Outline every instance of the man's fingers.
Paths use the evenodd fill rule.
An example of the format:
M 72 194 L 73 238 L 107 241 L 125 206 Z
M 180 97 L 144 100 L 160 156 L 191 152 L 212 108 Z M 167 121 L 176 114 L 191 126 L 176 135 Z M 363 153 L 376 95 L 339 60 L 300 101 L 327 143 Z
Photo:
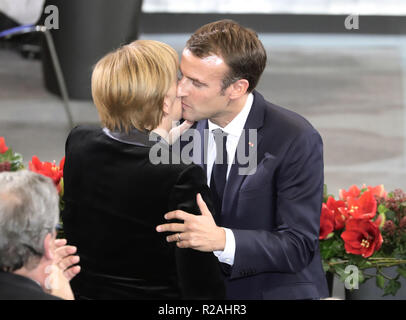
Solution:
M 66 257 L 72 255 L 76 253 L 77 249 L 75 246 L 65 246 L 67 245 L 60 247 L 55 250 L 56 258 L 57 261 Z
M 168 223 L 170 224 L 165 224 L 157 226 L 156 230 L 159 232 L 168 232 L 166 231 L 173 232 L 182 232 L 185 230 L 185 226 L 184 224 L 176 223 Z
M 192 126 L 194 122 L 193 122 L 186 120 L 179 126 L 178 127 L 180 130 L 180 134 L 182 134 Z
M 167 242 L 177 242 L 188 241 L 190 238 L 190 234 L 187 232 L 182 232 L 184 233 L 179 232 L 174 234 L 173 234 L 166 237 Z
M 80 266 L 74 266 L 64 271 L 64 275 L 68 280 L 69 281 L 73 279 L 79 272 L 80 274 L 81 268 Z
M 190 214 L 187 213 L 181 210 L 175 210 L 165 214 L 164 218 L 167 220 L 177 219 L 180 220 L 189 221 L 195 217 L 194 215 Z M 171 224 L 166 224 L 157 226 L 156 231 L 161 232 L 168 231 L 172 231 L 176 232 L 178 231 L 182 232 L 185 230 L 181 228 L 185 225 L 177 223 L 173 223 Z
M 56 239 L 55 242 L 55 247 L 58 248 L 63 246 L 67 244 L 67 240 L 65 239 Z
M 205 202 L 202 197 L 200 193 L 198 193 L 197 196 L 197 203 L 199 207 L 202 214 L 203 215 L 208 216 L 212 216 L 212 215 Z
M 64 271 L 65 270 L 70 268 L 71 266 L 76 264 L 79 263 L 80 259 L 79 256 L 67 256 L 59 261 L 58 264 L 57 264 L 60 269 Z
M 185 212 L 181 210 L 175 210 L 165 214 L 164 218 L 167 220 L 171 220 L 176 219 L 186 221 L 184 222 L 189 221 L 195 218 L 195 215 L 190 214 Z M 182 223 L 167 223 L 169 224 L 165 224 L 157 226 L 156 231 L 160 232 L 164 232 L 168 231 L 173 232 L 183 232 L 185 229 L 185 225 Z
M 193 122 L 192 122 L 185 120 L 182 124 L 170 130 L 169 134 L 169 138 L 170 144 L 174 143 L 179 137 L 193 125 Z
M 190 241 L 178 241 L 180 242 L 176 242 L 177 247 L 182 248 L 194 248 L 190 245 Z
M 170 220 L 175 219 L 182 220 L 186 221 L 191 219 L 191 218 L 195 216 L 193 215 L 181 210 L 174 210 L 176 211 L 172 211 L 164 215 L 164 217 L 166 220 Z

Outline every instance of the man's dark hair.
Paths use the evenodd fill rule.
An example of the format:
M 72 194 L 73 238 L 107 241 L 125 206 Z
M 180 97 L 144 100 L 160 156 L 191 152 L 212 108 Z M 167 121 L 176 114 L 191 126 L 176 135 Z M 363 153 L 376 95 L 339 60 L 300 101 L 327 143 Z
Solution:
M 248 92 L 251 92 L 256 86 L 265 67 L 267 58 L 265 50 L 255 31 L 244 27 L 231 20 L 221 20 L 204 25 L 198 29 L 190 38 L 187 42 L 186 46 L 196 57 L 203 58 L 214 54 L 223 58 L 226 64 L 230 67 L 230 71 L 224 76 L 222 92 L 233 83 L 240 79 L 244 79 L 248 80 L 249 84 Z

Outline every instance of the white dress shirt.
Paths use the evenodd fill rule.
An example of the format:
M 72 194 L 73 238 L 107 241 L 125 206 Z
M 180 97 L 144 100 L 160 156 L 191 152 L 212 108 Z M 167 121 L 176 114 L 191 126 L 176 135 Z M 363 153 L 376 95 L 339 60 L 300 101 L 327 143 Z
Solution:
M 253 94 L 250 93 L 243 108 L 235 118 L 226 126 L 222 128 L 208 120 L 208 125 L 209 133 L 207 151 L 207 180 L 210 186 L 212 169 L 216 158 L 216 145 L 212 131 L 219 128 L 224 131 L 227 135 L 226 150 L 227 148 L 228 164 L 226 180 L 228 178 L 231 167 L 234 160 L 237 147 L 239 140 L 244 128 L 247 118 L 253 103 Z M 234 234 L 229 228 L 223 228 L 226 233 L 226 242 L 224 251 L 215 251 L 213 252 L 219 260 L 219 261 L 233 266 L 236 246 Z

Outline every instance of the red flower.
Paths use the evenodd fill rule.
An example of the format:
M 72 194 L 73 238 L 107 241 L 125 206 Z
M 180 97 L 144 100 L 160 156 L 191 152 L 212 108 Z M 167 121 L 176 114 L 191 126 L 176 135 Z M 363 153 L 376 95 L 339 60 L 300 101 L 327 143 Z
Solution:
M 348 253 L 359 255 L 361 255 L 365 258 L 370 257 L 374 252 L 379 250 L 382 244 L 383 240 L 382 236 L 377 225 L 370 220 L 366 219 L 349 219 L 346 224 L 346 229 L 341 236 L 344 241 L 345 249 Z
M 344 201 L 340 200 L 336 201 L 332 196 L 330 196 L 327 201 L 327 207 L 333 212 L 335 221 L 335 225 L 334 229 L 337 230 L 344 228 L 345 224 L 345 220 L 346 220 L 348 216 L 345 209 L 346 209 L 346 205 Z
M 7 144 L 6 146 L 4 137 L 0 137 L 0 154 L 1 154 L 5 153 L 8 149 Z
M 366 190 L 357 200 L 356 198 L 348 197 L 347 200 L 348 213 L 351 217 L 359 219 L 371 219 L 375 217 L 377 208 L 377 202 L 374 196 L 370 190 Z
M 379 198 L 383 198 L 386 199 L 387 197 L 387 193 L 384 189 L 384 188 L 383 184 L 373 187 L 369 186 L 368 185 L 367 189 L 372 192 L 373 195 Z
M 322 207 L 320 221 L 320 229 L 319 238 L 320 240 L 325 239 L 329 236 L 328 235 L 334 231 L 334 215 L 333 211 L 330 210 L 324 202 L 322 205 Z
M 31 161 L 29 163 L 29 170 L 43 175 L 51 178 L 58 189 L 58 191 L 60 191 L 60 187 L 59 185 L 60 181 L 63 176 L 63 169 L 65 158 L 65 157 L 61 160 L 59 165 L 58 167 L 55 163 L 47 162 L 41 162 L 37 156 L 33 156 Z
M 346 190 L 342 189 L 339 190 L 339 196 L 340 200 L 346 201 L 348 197 L 354 198 L 358 198 L 360 194 L 361 190 L 355 185 L 354 185 L 349 188 L 348 193 Z

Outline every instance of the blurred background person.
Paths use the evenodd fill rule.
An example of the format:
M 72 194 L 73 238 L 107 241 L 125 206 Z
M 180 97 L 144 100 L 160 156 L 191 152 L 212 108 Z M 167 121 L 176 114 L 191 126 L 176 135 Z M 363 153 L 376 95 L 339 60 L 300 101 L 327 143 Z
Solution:
M 164 215 L 168 210 L 181 209 L 200 214 L 196 201 L 196 194 L 200 193 L 209 204 L 209 190 L 203 170 L 195 164 L 153 164 L 150 159 L 151 150 L 159 139 L 162 153 L 169 152 L 169 132 L 174 121 L 178 121 L 182 115 L 181 100 L 176 96 L 177 86 L 178 54 L 169 46 L 158 41 L 139 40 L 108 54 L 96 64 L 92 77 L 92 94 L 103 127 L 79 126 L 72 130 L 66 142 L 66 158 L 64 170 L 65 187 L 63 219 L 65 233 L 68 241 L 77 246 L 81 261 L 82 271 L 72 284 L 75 295 L 82 299 L 215 299 L 224 297 L 224 287 L 218 262 L 213 254 L 181 249 L 165 241 L 165 235 L 156 235 L 155 226 L 165 221 Z
M 32 24 L 36 23 L 39 19 L 42 13 L 45 1 L 46 0 L 0 0 L 0 31 L 20 25 Z
M 59 197 L 51 179 L 29 171 L 24 170 L 15 172 L 0 172 L 0 300 L 52 300 L 60 298 L 65 299 L 74 299 L 69 282 L 80 270 L 79 266 L 71 266 L 79 262 L 79 257 L 73 255 L 77 249 L 72 246 L 66 246 L 66 239 L 55 240 L 56 234 L 55 230 L 59 217 Z

